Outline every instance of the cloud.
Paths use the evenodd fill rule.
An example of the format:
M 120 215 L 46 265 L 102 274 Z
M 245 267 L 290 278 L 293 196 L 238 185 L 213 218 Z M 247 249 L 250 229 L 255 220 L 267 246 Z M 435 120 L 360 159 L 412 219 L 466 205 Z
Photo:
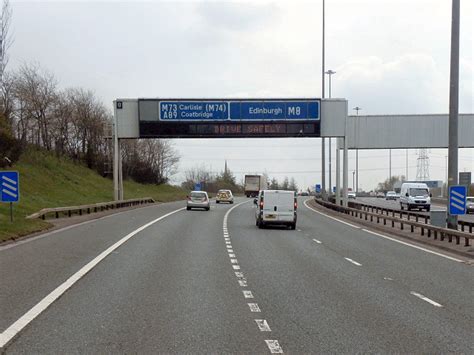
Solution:
M 387 61 L 375 56 L 356 59 L 348 62 L 337 68 L 333 86 L 337 88 L 337 96 L 347 97 L 352 105 L 361 106 L 366 114 L 437 113 L 447 112 L 448 104 L 446 81 L 445 77 L 438 67 L 433 57 L 425 54 L 412 53 L 397 57 Z
M 257 31 L 262 29 L 272 21 L 273 21 L 278 13 L 278 7 L 272 3 L 256 4 L 244 2 L 239 3 L 233 2 L 215 2 L 211 3 L 203 2 L 197 6 L 197 13 L 208 27 L 214 30 L 224 30 L 233 32 L 252 31 Z

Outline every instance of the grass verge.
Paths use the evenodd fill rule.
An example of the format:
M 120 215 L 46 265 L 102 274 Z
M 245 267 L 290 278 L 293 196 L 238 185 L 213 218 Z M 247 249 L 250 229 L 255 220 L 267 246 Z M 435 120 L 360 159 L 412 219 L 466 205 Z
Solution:
M 110 179 L 104 178 L 92 170 L 65 157 L 59 158 L 48 152 L 36 150 L 31 148 L 24 152 L 19 162 L 9 169 L 19 171 L 20 175 L 20 202 L 13 205 L 13 212 L 14 222 L 10 223 L 10 215 L 9 204 L 0 203 L 0 242 L 19 237 L 50 228 L 52 225 L 46 221 L 38 220 L 28 220 L 24 217 L 45 208 L 87 204 L 113 200 L 113 183 Z M 145 185 L 130 181 L 124 181 L 124 198 L 129 199 L 143 197 L 153 197 L 155 201 L 166 202 L 184 199 L 187 192 L 178 187 L 167 185 Z

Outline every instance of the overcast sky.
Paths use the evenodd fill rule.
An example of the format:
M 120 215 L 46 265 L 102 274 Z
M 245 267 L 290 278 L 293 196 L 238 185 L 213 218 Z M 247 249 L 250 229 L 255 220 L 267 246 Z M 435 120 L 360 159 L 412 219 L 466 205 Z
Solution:
M 263 1 L 241 2 L 207 1 L 178 2 L 98 1 L 12 1 L 14 45 L 11 49 L 9 68 L 13 69 L 25 62 L 36 62 L 55 74 L 62 87 L 83 87 L 91 89 L 112 108 L 112 100 L 119 97 L 321 97 L 321 1 Z M 350 108 L 360 105 L 362 114 L 448 113 L 451 0 L 326 0 L 326 68 L 338 72 L 333 76 L 332 97 L 348 98 Z M 201 165 L 216 171 L 222 171 L 225 158 L 239 179 L 246 173 L 265 172 L 282 180 L 285 176 L 294 177 L 301 188 L 320 183 L 321 158 L 319 139 L 215 139 L 211 140 L 175 140 L 175 145 L 181 156 L 180 171 L 173 180 L 179 183 L 186 168 Z M 474 102 L 474 64 L 473 45 L 474 1 L 461 0 L 460 112 L 472 113 Z M 388 150 L 359 152 L 360 187 L 369 191 L 388 176 Z M 430 150 L 430 174 L 432 179 L 445 180 L 445 150 Z M 405 151 L 393 150 L 392 175 L 406 174 Z M 474 149 L 464 149 L 460 151 L 459 170 L 474 171 Z M 413 149 L 409 154 L 408 172 L 410 180 L 416 177 L 417 154 Z M 350 175 L 355 166 L 352 151 L 350 157 Z

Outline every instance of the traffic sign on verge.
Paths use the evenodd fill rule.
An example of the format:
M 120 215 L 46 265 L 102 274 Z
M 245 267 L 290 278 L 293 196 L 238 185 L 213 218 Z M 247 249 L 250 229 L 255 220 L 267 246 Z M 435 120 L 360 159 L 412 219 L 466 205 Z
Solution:
M 18 202 L 20 197 L 19 182 L 19 173 L 15 171 L 2 171 L 0 174 L 0 202 Z
M 321 186 L 320 184 L 316 184 L 315 187 L 315 192 L 317 193 L 321 193 Z
M 461 186 L 451 186 L 449 190 L 449 213 L 452 215 L 464 215 L 466 210 L 466 203 L 467 191 L 466 186 Z

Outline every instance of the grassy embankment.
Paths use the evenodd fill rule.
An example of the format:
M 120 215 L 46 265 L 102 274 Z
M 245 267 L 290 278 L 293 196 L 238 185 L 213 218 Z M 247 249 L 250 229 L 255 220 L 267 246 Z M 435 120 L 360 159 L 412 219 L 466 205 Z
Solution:
M 102 177 L 94 171 L 89 169 L 66 158 L 58 158 L 50 153 L 34 150 L 29 150 L 22 154 L 21 160 L 12 167 L 4 170 L 15 170 L 20 172 L 20 187 L 21 193 L 20 202 L 14 204 L 14 222 L 10 223 L 9 203 L 0 203 L 0 242 L 50 228 L 51 224 L 46 221 L 38 220 L 27 220 L 25 217 L 44 208 L 69 206 L 109 201 L 113 200 L 113 182 L 109 179 Z M 186 192 L 180 188 L 167 185 L 145 185 L 130 181 L 124 181 L 125 199 L 144 197 L 152 197 L 157 201 L 166 202 L 185 198 Z

